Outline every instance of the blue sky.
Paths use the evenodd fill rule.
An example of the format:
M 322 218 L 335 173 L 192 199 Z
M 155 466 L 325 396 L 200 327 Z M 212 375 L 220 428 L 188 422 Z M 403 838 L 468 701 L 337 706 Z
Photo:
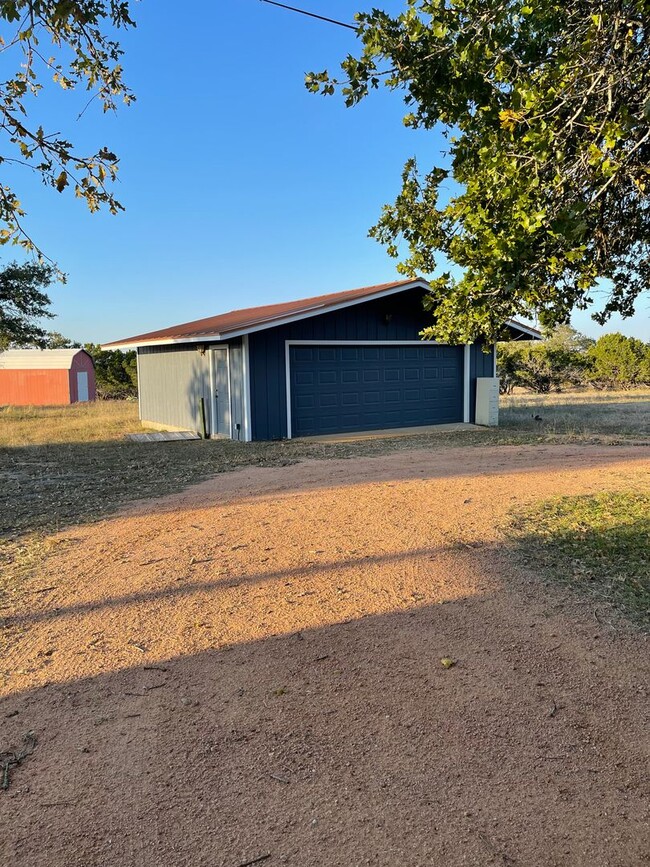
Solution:
M 339 98 L 309 95 L 304 86 L 304 72 L 326 68 L 334 72 L 345 53 L 356 53 L 355 33 L 251 0 L 231 0 L 227 3 L 199 0 L 181 7 L 171 0 L 144 0 L 133 5 L 138 28 L 122 38 L 126 76 L 138 102 L 113 116 L 92 108 L 76 120 L 86 94 L 41 94 L 33 108 L 46 130 L 62 130 L 76 144 L 90 148 L 106 145 L 120 154 L 121 166 L 117 194 L 127 210 L 118 217 L 90 213 L 73 196 L 59 194 L 22 175 L 11 178 L 29 212 L 27 226 L 42 247 L 70 277 L 66 286 L 55 285 L 50 292 L 57 317 L 49 327 L 79 341 L 107 341 L 232 309 L 395 280 L 395 263 L 367 233 L 384 203 L 395 198 L 404 161 L 415 154 L 424 167 L 439 161 L 444 142 L 437 133 L 407 130 L 400 124 L 404 110 L 399 96 L 380 92 L 354 109 L 346 109 Z M 615 320 L 602 330 L 585 314 L 576 315 L 574 325 L 592 336 L 615 329 L 650 341 L 650 303 L 646 297 L 633 320 Z M 304 0 L 294 4 L 348 22 L 363 4 L 349 0 Z M 381 3 L 389 12 L 403 8 L 398 0 Z

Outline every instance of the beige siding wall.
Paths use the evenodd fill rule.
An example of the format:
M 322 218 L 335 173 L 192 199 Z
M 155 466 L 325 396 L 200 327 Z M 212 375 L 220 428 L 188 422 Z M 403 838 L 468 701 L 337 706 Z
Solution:
M 204 398 L 208 433 L 212 430 L 211 417 L 210 352 L 203 354 L 193 345 L 185 347 L 144 347 L 139 350 L 139 368 L 140 416 L 143 423 L 149 421 L 179 429 L 201 432 L 200 397 Z

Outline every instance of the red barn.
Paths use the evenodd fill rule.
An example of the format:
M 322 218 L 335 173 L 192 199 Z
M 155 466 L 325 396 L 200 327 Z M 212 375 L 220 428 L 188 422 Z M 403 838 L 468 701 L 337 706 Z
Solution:
M 91 356 L 84 349 L 56 349 L 50 350 L 22 349 L 0 352 L 0 405 L 27 406 L 41 406 L 64 405 L 80 402 L 94 401 L 96 396 L 94 363 Z

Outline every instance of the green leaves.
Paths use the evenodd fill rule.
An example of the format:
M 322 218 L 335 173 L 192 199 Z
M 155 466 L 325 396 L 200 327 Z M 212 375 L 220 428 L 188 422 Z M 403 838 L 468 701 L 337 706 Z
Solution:
M 104 111 L 115 110 L 120 102 L 130 104 L 135 98 L 123 81 L 120 45 L 103 30 L 135 26 L 130 16 L 128 0 L 56 0 L 46 3 L 33 0 L 0 0 L 0 19 L 15 28 L 6 28 L 1 43 L 4 49 L 15 48 L 13 53 L 7 52 L 6 57 L 16 56 L 16 72 L 0 84 L 0 113 L 5 134 L 16 155 L 4 152 L 2 160 L 37 171 L 48 185 L 62 193 L 69 185 L 77 197 L 83 199 L 92 212 L 104 206 L 113 214 L 123 208 L 109 189 L 109 184 L 116 179 L 118 159 L 110 149 L 103 148 L 89 155 L 77 152 L 72 144 L 57 133 L 31 122 L 31 114 L 39 104 L 27 99 L 38 94 L 49 80 L 66 91 L 82 88 L 92 92 L 91 100 L 97 98 Z M 5 185 L 0 190 L 0 221 L 5 227 L 0 234 L 0 243 L 14 243 L 30 251 L 38 248 L 22 226 L 25 213 L 13 191 Z M 46 57 L 38 48 L 40 42 L 53 45 L 61 57 Z
M 444 130 L 450 139 L 449 158 L 458 192 L 440 199 L 441 167 L 422 176 L 411 161 L 405 167 L 401 190 L 394 203 L 385 207 L 370 235 L 383 243 L 403 274 L 434 273 L 439 260 L 455 265 L 455 279 L 447 275 L 432 281 L 431 308 L 436 315 L 428 335 L 443 340 L 495 339 L 505 317 L 533 316 L 550 325 L 567 321 L 573 309 L 587 305 L 596 285 L 609 287 L 609 296 L 594 317 L 603 322 L 614 312 L 630 316 L 639 293 L 650 286 L 650 136 L 649 117 L 650 16 L 643 0 L 580 2 L 568 5 L 549 0 L 531 4 L 515 0 L 459 0 L 449 3 L 408 0 L 405 13 L 392 17 L 378 10 L 358 15 L 361 55 L 343 62 L 344 81 L 338 82 L 325 73 L 307 79 L 311 91 L 329 94 L 339 87 L 348 105 L 357 104 L 379 82 L 402 93 L 409 110 L 404 119 L 406 127 Z
M 55 270 L 50 266 L 40 263 L 31 262 L 20 265 L 14 262 L 0 270 L 0 351 L 10 346 L 44 345 L 47 333 L 39 324 L 38 319 L 54 315 L 49 311 L 50 299 L 43 291 L 51 284 L 55 276 Z M 11 237 L 10 230 L 4 229 L 0 234 L 4 236 L 3 244 Z

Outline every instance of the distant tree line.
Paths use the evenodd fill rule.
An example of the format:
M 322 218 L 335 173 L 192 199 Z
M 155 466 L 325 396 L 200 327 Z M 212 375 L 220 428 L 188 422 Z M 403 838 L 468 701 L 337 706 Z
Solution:
M 559 326 L 542 341 L 512 341 L 499 343 L 497 347 L 497 368 L 502 393 L 511 393 L 515 387 L 522 387 L 538 393 L 544 393 L 578 387 L 592 387 L 606 389 L 627 389 L 650 384 L 650 345 L 640 340 L 617 333 L 606 334 L 595 340 L 582 335 L 570 326 Z
M 101 399 L 121 399 L 136 398 L 138 393 L 137 370 L 137 355 L 135 349 L 125 352 L 118 350 L 103 350 L 98 344 L 86 343 L 83 348 L 93 357 L 95 367 L 97 396 Z

